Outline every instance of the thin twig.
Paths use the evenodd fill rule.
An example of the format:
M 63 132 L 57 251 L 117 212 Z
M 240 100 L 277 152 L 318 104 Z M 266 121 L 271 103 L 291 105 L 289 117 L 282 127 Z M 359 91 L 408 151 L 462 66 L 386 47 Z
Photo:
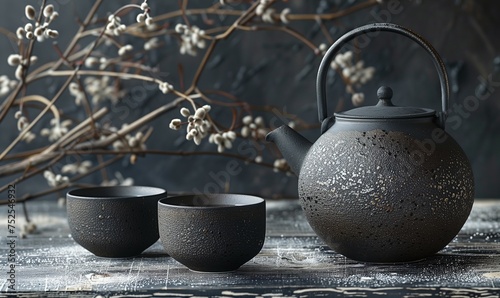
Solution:
M 31 156 L 17 163 L 0 166 L 0 177 L 20 172 L 24 170 L 33 166 L 36 166 L 51 159 L 55 154 L 48 154 L 60 146 L 58 145 L 68 138 L 75 132 L 89 125 L 90 118 L 85 119 L 87 120 L 82 121 L 79 125 L 74 127 L 69 133 L 65 135 L 55 143 L 45 149 L 42 153 Z M 94 114 L 93 118 L 98 119 L 105 115 L 108 109 L 104 108 Z
M 78 186 L 73 182 L 79 180 L 85 177 L 118 161 L 122 159 L 124 155 L 118 155 L 111 159 L 102 163 L 83 174 L 74 177 L 67 183 L 39 192 L 32 194 L 28 193 L 23 195 L 22 197 L 17 200 L 18 203 L 22 202 L 22 203 L 50 194 L 66 189 L 72 186 Z M 0 201 L 0 205 L 4 205 L 8 203 L 8 201 Z

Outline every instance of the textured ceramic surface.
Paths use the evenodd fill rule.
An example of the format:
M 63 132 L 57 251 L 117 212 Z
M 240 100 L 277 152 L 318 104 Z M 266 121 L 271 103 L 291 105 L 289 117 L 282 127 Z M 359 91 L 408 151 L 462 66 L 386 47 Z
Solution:
M 432 255 L 447 245 L 460 230 L 470 213 L 474 199 L 474 177 L 467 157 L 460 147 L 444 129 L 448 109 L 449 91 L 447 73 L 443 62 L 433 47 L 415 33 L 398 25 L 381 23 L 368 25 L 354 29 L 341 37 L 327 51 L 320 65 L 317 78 L 318 109 L 322 135 L 312 144 L 288 126 L 283 126 L 270 133 L 266 138 L 275 142 L 295 173 L 299 174 L 299 194 L 301 205 L 312 228 L 332 249 L 352 259 L 369 262 L 405 262 L 418 260 Z M 388 87 L 381 87 L 377 93 L 380 102 L 375 106 L 358 108 L 328 117 L 326 94 L 326 75 L 332 61 L 342 46 L 359 35 L 372 33 L 377 31 L 388 31 L 408 37 L 424 48 L 433 59 L 441 85 L 441 97 L 442 109 L 439 113 L 429 109 L 397 106 L 392 103 L 393 91 Z
M 194 271 L 209 272 L 222 272 L 235 270 L 250 260 L 260 252 L 264 243 L 266 222 L 265 207 L 265 201 L 260 198 L 246 195 L 226 194 L 214 194 L 203 196 L 181 196 L 163 199 L 158 202 L 158 211 L 160 239 L 167 253 L 176 260 Z
M 115 187 L 101 187 L 72 190 L 67 195 L 67 215 L 72 237 L 80 245 L 97 256 L 106 257 L 131 257 L 139 254 L 159 239 L 157 216 L 157 205 L 159 200 L 167 196 L 166 191 L 160 188 L 140 186 L 117 186 Z
M 420 144 L 406 133 L 373 130 L 365 132 L 353 131 L 342 131 L 329 134 L 328 138 L 321 138 L 312 146 L 299 176 L 299 190 L 300 202 L 311 226 L 320 237 L 334 250 L 352 259 L 373 262 L 399 262 L 419 260 L 435 253 L 446 246 L 455 236 L 465 222 L 472 208 L 474 183 L 471 168 L 463 152 L 450 137 L 430 154 L 424 152 Z

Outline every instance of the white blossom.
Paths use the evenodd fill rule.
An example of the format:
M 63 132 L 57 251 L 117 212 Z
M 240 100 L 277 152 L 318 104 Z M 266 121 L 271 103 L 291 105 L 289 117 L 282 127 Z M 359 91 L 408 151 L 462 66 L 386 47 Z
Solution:
M 261 16 L 262 20 L 267 23 L 271 23 L 271 24 L 275 22 L 273 16 L 275 12 L 275 9 L 273 8 L 269 8 L 265 9 Z
M 22 115 L 21 111 L 17 111 L 15 114 L 15 118 L 18 119 L 17 124 L 17 128 L 22 136 L 21 141 L 25 141 L 23 142 L 29 143 L 35 139 L 36 135 L 32 132 L 31 131 L 27 131 L 29 123 L 28 119 L 26 117 Z
M 61 122 L 58 118 L 54 118 L 50 120 L 50 122 L 51 127 L 49 128 L 44 128 L 39 132 L 43 136 L 47 136 L 49 140 L 49 141 L 53 141 L 57 140 L 67 133 L 68 132 L 68 128 L 72 123 L 72 121 L 68 119 Z
M 28 66 L 29 64 L 33 64 L 38 60 L 37 56 L 32 55 L 29 59 L 23 58 L 21 55 L 17 54 L 10 54 L 7 59 L 7 63 L 11 66 L 16 67 L 15 74 L 16 79 L 21 80 L 23 75 L 24 68 Z
M 365 61 L 361 60 L 354 64 L 352 60 L 353 60 L 353 55 L 352 51 L 348 51 L 343 54 L 341 53 L 337 55 L 331 65 L 332 68 L 336 69 L 341 71 L 343 76 L 348 79 L 351 84 L 356 84 L 363 85 L 373 78 L 375 71 L 375 67 L 364 67 L 364 62 Z
M 119 90 L 115 87 L 110 84 L 110 76 L 104 76 L 100 78 L 93 77 L 89 77 L 85 79 L 85 89 L 87 93 L 92 97 L 92 104 L 96 105 L 106 100 L 111 100 L 112 104 L 116 104 L 125 94 L 124 90 Z
M 194 115 L 188 115 L 187 118 L 188 121 L 186 139 L 191 140 L 197 145 L 201 144 L 202 139 L 203 139 L 208 135 L 209 131 L 212 126 L 211 122 L 207 119 L 208 113 L 211 109 L 211 106 L 207 105 L 199 108 L 195 111 Z M 180 114 L 186 114 L 185 110 L 182 110 L 185 112 Z
M 84 174 L 88 172 L 92 165 L 91 161 L 85 160 L 87 161 L 78 162 L 80 163 L 67 164 L 62 167 L 61 172 L 64 174 Z
M 205 35 L 205 31 L 201 29 L 194 25 L 190 27 L 186 25 L 180 24 L 175 25 L 175 31 L 180 34 L 181 39 L 180 54 L 187 54 L 195 57 L 197 53 L 197 49 L 201 49 L 205 48 L 206 44 L 204 38 L 203 40 L 203 35 Z
M 114 149 L 118 151 L 123 150 L 145 150 L 146 148 L 146 137 L 141 131 L 137 132 L 133 135 L 129 134 L 125 135 L 125 137 L 117 140 L 112 145 Z
M 209 133 L 212 126 L 211 122 L 208 119 L 208 114 L 211 109 L 211 105 L 205 105 L 196 109 L 193 115 L 186 107 L 181 108 L 180 113 L 183 117 L 187 118 L 186 137 L 187 140 L 192 140 L 197 145 L 201 144 L 201 142 Z M 183 124 L 181 119 L 176 118 L 171 120 L 168 128 L 175 130 L 179 130 Z
M 233 141 L 236 139 L 236 133 L 232 131 L 229 131 L 225 132 L 220 132 L 211 134 L 209 138 L 209 142 L 215 144 L 219 147 L 217 149 L 219 153 L 223 153 L 225 149 L 231 149 Z
M 26 23 L 24 27 L 19 27 L 16 31 L 16 35 L 18 39 L 22 39 L 24 35 L 24 37 L 29 40 L 37 38 L 37 40 L 41 42 L 47 38 L 56 38 L 60 35 L 57 30 L 50 29 L 49 26 L 59 15 L 57 11 L 54 10 L 54 7 L 51 3 L 44 8 L 43 13 L 43 20 L 39 22 L 35 20 L 36 16 L 36 11 L 33 6 L 29 5 L 25 6 L 25 14 L 28 19 L 35 22 L 35 24 L 30 23 Z
M 22 37 L 25 37 L 26 32 L 23 27 L 18 27 L 16 31 L 16 37 L 20 40 L 24 38 Z
M 352 101 L 353 105 L 357 106 L 361 105 L 364 101 L 364 94 L 355 92 L 353 87 L 355 86 L 359 88 L 373 78 L 375 71 L 375 67 L 365 67 L 363 59 L 353 64 L 353 55 L 352 51 L 348 51 L 343 54 L 341 53 L 336 56 L 334 60 L 331 64 L 331 67 L 341 72 L 342 75 L 347 81 L 346 91 L 352 94 Z
M 81 91 L 79 84 L 75 82 L 71 82 L 68 89 L 69 89 L 70 94 L 75 97 L 75 104 L 78 106 L 82 105 L 81 104 L 85 99 L 85 95 L 83 91 L 82 89 Z
M 21 55 L 17 54 L 10 54 L 8 58 L 7 56 L 7 64 L 9 64 L 11 66 L 17 66 L 18 70 L 20 68 L 22 69 L 23 66 L 28 66 L 28 64 L 33 64 L 37 62 L 38 61 L 38 57 L 33 55 L 28 59 L 22 57 Z
M 134 183 L 134 179 L 132 178 L 124 178 L 122 174 L 119 172 L 115 172 L 115 177 L 117 178 L 110 180 L 104 180 L 101 184 L 101 186 L 132 186 Z
M 148 26 L 152 25 L 153 21 L 152 17 L 149 15 L 150 9 L 149 4 L 148 6 L 147 0 L 146 0 L 140 5 L 140 9 L 144 12 L 137 15 L 136 20 L 139 23 L 144 23 Z
M 261 139 L 265 138 L 265 137 L 269 131 L 266 127 L 265 129 L 265 123 L 263 118 L 259 116 L 254 119 L 253 120 L 253 116 L 247 115 L 242 120 L 243 125 L 241 131 L 241 135 L 246 138 L 251 137 L 255 139 Z
M 17 123 L 17 127 L 19 131 L 22 131 L 29 123 L 26 117 L 22 115 L 21 111 L 17 111 L 15 114 L 15 118 L 18 119 Z
M 174 89 L 172 85 L 166 82 L 163 82 L 159 84 L 159 88 L 162 93 L 165 94 L 169 93 L 170 91 Z
M 118 16 L 111 14 L 108 18 L 108 22 L 106 26 L 106 34 L 117 36 L 121 35 L 126 29 L 126 25 L 122 24 L 121 23 L 121 18 Z
M 10 66 L 17 66 L 21 64 L 23 59 L 22 59 L 21 55 L 17 54 L 12 54 L 8 56 L 7 61 Z
M 100 66 L 99 64 L 99 69 L 102 70 L 106 69 L 109 64 L 110 66 L 110 64 L 109 60 L 105 57 L 101 57 L 99 60 Z
M 322 55 L 326 55 L 325 54 L 328 48 L 327 44 L 323 43 L 321 43 L 318 47 L 318 49 Z
M 258 6 L 257 6 L 255 11 L 256 15 L 261 17 L 264 22 L 269 23 L 274 23 L 273 13 L 274 14 L 275 13 L 275 9 L 267 6 L 271 3 L 270 2 L 269 0 L 260 0 Z M 290 11 L 285 11 L 285 15 L 282 17 L 286 18 L 286 14 Z
M 273 171 L 276 172 L 285 171 L 289 171 L 290 169 L 290 168 L 285 159 L 276 159 L 273 164 Z
M 148 51 L 159 47 L 160 46 L 159 41 L 160 40 L 156 37 L 153 37 L 144 43 L 144 50 Z
M 289 23 L 288 16 L 289 15 L 291 10 L 289 9 L 291 8 L 285 8 L 285 10 L 284 8 L 280 14 L 280 19 L 282 23 L 287 24 Z
M 14 75 L 20 82 L 23 78 L 23 73 L 24 67 L 22 65 L 18 65 L 15 71 Z
M 133 46 L 129 44 L 125 45 L 119 48 L 118 53 L 118 55 L 122 56 L 126 54 L 126 53 L 131 51 L 133 50 Z
M 21 139 L 21 141 L 23 141 L 27 143 L 29 143 L 35 139 L 37 135 L 30 131 L 24 132 L 24 130 L 20 132 L 21 133 L 19 134 L 24 133 Z
M 51 4 L 48 5 L 44 8 L 43 13 L 44 17 L 49 18 L 54 12 L 54 6 Z
M 48 185 L 52 187 L 56 187 L 64 184 L 69 182 L 69 178 L 66 176 L 65 176 L 58 174 L 57 175 L 52 172 L 53 171 L 47 170 L 43 173 L 44 177 L 47 181 Z
M 185 108 L 181 108 L 180 112 L 182 116 L 187 117 L 189 117 L 191 113 L 190 113 L 189 109 Z
M 25 16 L 30 20 L 34 20 L 36 16 L 36 11 L 33 6 L 29 5 L 28 4 L 25 8 Z
M 351 100 L 354 106 L 359 106 L 363 104 L 365 98 L 364 93 L 354 93 L 353 95 L 352 93 L 352 98 Z
M 11 80 L 5 75 L 1 75 L 0 78 L 0 96 L 2 96 L 8 94 L 12 89 L 16 87 L 18 82 L 15 80 Z
M 169 125 L 169 128 L 173 130 L 179 130 L 181 127 L 182 122 L 181 120 L 176 118 L 177 119 L 172 119 Z
M 89 68 L 96 66 L 100 64 L 100 60 L 99 58 L 90 56 L 85 61 L 85 66 Z

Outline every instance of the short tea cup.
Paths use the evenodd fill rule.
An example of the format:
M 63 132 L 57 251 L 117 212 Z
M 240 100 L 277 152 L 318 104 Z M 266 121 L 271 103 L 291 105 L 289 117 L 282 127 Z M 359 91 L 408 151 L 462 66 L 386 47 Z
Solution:
M 211 194 L 207 195 L 193 195 L 179 196 L 161 199 L 158 203 L 158 218 L 160 237 L 161 242 L 167 253 L 173 258 L 193 271 L 206 272 L 222 272 L 235 270 L 256 256 L 262 248 L 265 238 L 266 219 L 265 202 L 262 198 L 248 195 L 234 194 Z
M 67 215 L 72 237 L 80 245 L 97 256 L 115 258 L 132 257 L 138 255 L 159 239 L 157 216 L 158 200 L 167 197 L 167 192 L 161 188 L 142 186 L 114 186 L 112 187 L 102 187 L 84 188 L 72 190 L 67 193 Z

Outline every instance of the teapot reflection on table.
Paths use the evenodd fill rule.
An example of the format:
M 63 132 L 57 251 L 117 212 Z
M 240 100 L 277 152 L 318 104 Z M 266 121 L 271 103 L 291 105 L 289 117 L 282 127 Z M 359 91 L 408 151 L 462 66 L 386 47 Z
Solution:
M 320 238 L 333 250 L 351 259 L 367 262 L 407 262 L 419 260 L 434 254 L 446 246 L 460 230 L 470 214 L 474 198 L 474 179 L 469 161 L 461 148 L 444 129 L 449 98 L 449 84 L 444 64 L 434 48 L 420 36 L 407 29 L 395 24 L 377 23 L 357 28 L 345 34 L 333 44 L 322 59 L 317 76 L 317 96 L 322 135 L 313 144 L 288 126 L 282 126 L 269 133 L 266 139 L 275 143 L 294 172 L 299 176 L 298 185 L 299 200 L 308 222 Z M 342 46 L 357 36 L 378 31 L 387 31 L 408 37 L 424 48 L 432 57 L 440 78 L 442 112 L 424 108 L 395 106 L 392 102 L 393 91 L 388 87 L 380 87 L 377 93 L 379 100 L 377 105 L 357 108 L 327 117 L 326 76 L 330 63 Z

